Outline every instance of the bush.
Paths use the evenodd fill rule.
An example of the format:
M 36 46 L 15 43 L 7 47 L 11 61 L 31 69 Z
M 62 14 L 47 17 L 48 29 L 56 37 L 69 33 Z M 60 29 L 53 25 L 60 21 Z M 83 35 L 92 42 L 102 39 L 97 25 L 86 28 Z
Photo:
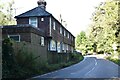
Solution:
M 76 61 L 74 62 L 78 61 L 76 62 L 83 60 L 83 56 L 80 54 L 74 53 L 70 53 L 70 60 L 72 61 Z
M 109 56 L 110 57 L 107 57 L 105 58 L 119 65 L 120 67 L 120 59 L 116 59 Z
M 46 73 L 56 70 L 63 68 L 64 68 L 71 65 L 76 63 L 82 60 L 83 58 L 83 56 L 81 54 L 71 53 L 69 57 L 70 57 L 69 61 L 67 62 L 62 62 L 58 64 L 48 64 L 48 62 L 42 63 L 37 62 L 36 59 L 39 57 L 35 57 L 32 53 L 28 53 L 24 47 L 25 46 L 21 47 L 24 49 L 20 49 L 18 52 L 18 53 L 15 54 L 14 52 L 13 45 L 14 42 L 9 39 L 5 39 L 2 43 L 3 44 L 2 47 L 3 51 L 2 49 L 3 66 L 3 73 L 2 77 L 5 78 L 28 78 L 36 75 L 40 75 Z

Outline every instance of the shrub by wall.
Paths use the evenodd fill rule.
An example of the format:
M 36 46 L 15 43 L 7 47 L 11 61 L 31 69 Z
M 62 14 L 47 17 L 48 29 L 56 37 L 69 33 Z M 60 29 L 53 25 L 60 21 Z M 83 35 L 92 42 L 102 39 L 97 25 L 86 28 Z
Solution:
M 40 56 L 36 56 L 32 53 L 31 53 L 25 49 L 24 45 L 23 48 L 19 49 L 19 50 L 16 55 L 16 52 L 13 47 L 14 41 L 12 41 L 9 39 L 5 39 L 2 43 L 3 45 L 2 47 L 3 51 L 2 49 L 3 65 L 3 73 L 2 77 L 5 78 L 19 78 L 24 79 L 29 78 L 33 76 L 39 75 L 49 72 L 63 68 L 71 65 L 81 61 L 83 58 L 84 57 L 80 54 L 70 53 L 66 55 L 67 54 L 57 54 L 53 55 L 53 53 L 51 57 L 48 57 L 53 60 L 56 60 L 57 61 L 53 64 L 48 63 L 47 61 L 43 63 L 41 63 L 40 59 L 37 58 L 41 58 Z M 54 59 L 53 58 L 54 56 Z

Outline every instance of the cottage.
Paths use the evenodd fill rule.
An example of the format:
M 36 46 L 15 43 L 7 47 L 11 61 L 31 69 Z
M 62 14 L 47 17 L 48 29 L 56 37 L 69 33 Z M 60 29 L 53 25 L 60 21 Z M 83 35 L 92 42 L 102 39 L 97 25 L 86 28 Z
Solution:
M 15 16 L 17 23 L 17 25 L 13 25 L 3 26 L 3 30 L 2 35 L 3 33 L 3 38 L 7 38 L 8 37 L 15 40 L 15 41 L 19 43 L 23 42 L 23 41 L 28 43 L 31 44 L 32 48 L 36 46 L 37 46 L 36 49 L 32 49 L 38 52 L 35 53 L 40 54 L 40 51 L 42 56 L 44 53 L 44 58 L 48 59 L 47 58 L 50 52 L 58 54 L 65 54 L 72 53 L 75 47 L 75 37 L 60 23 L 57 19 L 56 20 L 52 14 L 46 11 L 46 7 L 47 3 L 44 0 L 40 0 L 36 3 L 38 3 L 38 7 L 36 7 L 28 11 L 17 16 Z M 39 46 L 40 48 L 37 47 Z

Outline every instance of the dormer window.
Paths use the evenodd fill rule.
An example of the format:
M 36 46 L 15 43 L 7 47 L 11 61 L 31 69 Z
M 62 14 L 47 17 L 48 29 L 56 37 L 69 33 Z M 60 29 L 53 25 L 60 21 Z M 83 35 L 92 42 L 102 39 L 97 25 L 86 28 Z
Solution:
M 30 17 L 29 20 L 29 24 L 34 25 L 32 26 L 37 27 L 37 22 L 38 24 L 37 17 Z

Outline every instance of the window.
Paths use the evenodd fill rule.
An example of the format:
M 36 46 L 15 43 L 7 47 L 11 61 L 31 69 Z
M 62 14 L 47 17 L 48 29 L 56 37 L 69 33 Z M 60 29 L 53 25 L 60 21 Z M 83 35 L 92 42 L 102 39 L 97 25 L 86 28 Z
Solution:
M 67 44 L 63 43 L 62 46 L 63 44 L 62 49 L 65 53 L 67 49 Z
M 64 29 L 64 36 L 66 36 L 66 31 Z
M 68 32 L 68 34 L 68 39 L 70 36 Z
M 62 50 L 64 50 L 64 43 L 62 43 Z
M 62 27 L 60 27 L 60 34 L 62 34 Z
M 72 40 L 73 42 L 73 36 L 71 36 Z
M 56 51 L 56 42 L 53 40 L 51 40 L 50 43 L 50 50 L 52 51 Z
M 69 50 L 68 47 L 67 43 L 66 45 L 66 49 Z
M 44 21 L 44 18 L 41 18 L 41 21 Z
M 30 17 L 29 20 L 29 24 L 34 25 L 32 26 L 37 27 L 37 17 Z
M 44 37 L 41 37 L 41 46 L 44 46 Z
M 60 52 L 61 51 L 61 47 L 60 42 L 57 42 L 57 52 Z
M 56 25 L 54 21 L 53 24 L 53 29 L 56 30 Z
M 71 45 L 71 51 L 73 54 L 73 47 Z
M 16 42 L 20 42 L 20 35 L 8 35 L 8 38 L 15 40 Z

